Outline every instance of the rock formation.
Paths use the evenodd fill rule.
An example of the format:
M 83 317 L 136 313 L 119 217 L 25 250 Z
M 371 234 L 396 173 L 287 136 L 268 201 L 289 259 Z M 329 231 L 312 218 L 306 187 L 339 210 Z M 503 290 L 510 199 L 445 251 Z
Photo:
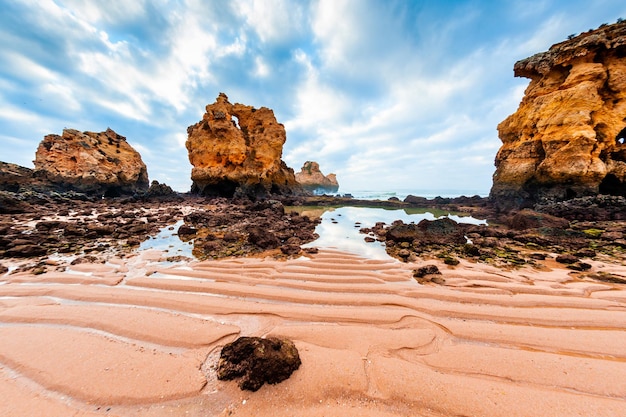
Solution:
M 134 193 L 148 189 L 148 178 L 147 169 L 138 152 L 127 143 L 125 137 L 119 135 L 110 129 L 100 133 L 88 132 L 82 132 L 72 129 L 64 129 L 62 136 L 51 134 L 44 137 L 36 152 L 35 164 L 35 175 L 46 179 L 59 187 L 90 194 L 98 194 L 108 196 L 115 196 Z
M 22 187 L 30 185 L 33 181 L 33 170 L 25 167 L 10 163 L 0 162 L 0 190 L 16 192 Z
M 496 157 L 491 197 L 501 208 L 531 205 L 538 201 L 561 200 L 596 194 L 626 195 L 626 83 L 626 22 L 621 21 L 612 25 L 603 25 L 598 29 L 581 34 L 553 46 L 547 51 L 517 62 L 514 67 L 515 76 L 530 78 L 530 83 L 517 111 L 498 125 L 499 136 L 503 144 Z
M 304 163 L 304 164 L 300 172 L 295 175 L 296 180 L 307 190 L 317 193 L 331 192 L 332 193 L 337 192 L 339 187 L 335 174 L 329 174 L 328 176 L 324 176 L 320 170 L 318 162 L 308 161 Z
M 247 196 L 252 197 L 265 196 L 273 194 L 286 195 L 294 194 L 301 190 L 293 172 L 281 159 L 283 146 L 286 140 L 285 127 L 277 121 L 272 110 L 264 107 L 259 109 L 241 104 L 231 104 L 225 94 L 220 93 L 215 103 L 208 105 L 202 120 L 194 125 L 188 127 L 188 139 L 186 143 L 190 162 L 193 166 L 191 176 L 193 193 L 230 197 L 235 196 Z
M 272 337 L 265 338 L 253 337 L 241 337 L 223 347 L 217 367 L 217 377 L 221 380 L 230 380 L 240 377 L 239 387 L 243 390 L 257 391 L 264 383 L 276 384 L 289 378 L 293 372 L 299 368 L 301 362 L 297 348 L 291 340 Z

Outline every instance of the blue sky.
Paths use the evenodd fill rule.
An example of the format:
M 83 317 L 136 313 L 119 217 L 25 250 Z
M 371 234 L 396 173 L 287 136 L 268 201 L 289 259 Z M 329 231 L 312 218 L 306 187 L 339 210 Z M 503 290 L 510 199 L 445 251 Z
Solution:
M 370 189 L 456 190 L 487 193 L 491 185 L 494 157 L 500 145 L 495 126 L 517 108 L 529 80 L 513 78 L 513 63 L 576 34 L 626 17 L 626 3 L 622 0 L 484 1 L 332 0 L 324 1 L 250 0 L 213 1 L 191 0 L 160 1 L 0 0 L 0 160 L 31 167 L 37 145 L 47 133 L 60 134 L 65 127 L 100 132 L 110 126 L 141 153 L 150 177 L 182 191 L 189 191 L 191 166 L 184 146 L 187 126 L 196 123 L 221 91 L 227 94 L 231 102 L 271 108 L 288 133 L 282 157 L 297 173 L 306 160 L 318 161 L 324 173 L 336 172 L 342 192 Z

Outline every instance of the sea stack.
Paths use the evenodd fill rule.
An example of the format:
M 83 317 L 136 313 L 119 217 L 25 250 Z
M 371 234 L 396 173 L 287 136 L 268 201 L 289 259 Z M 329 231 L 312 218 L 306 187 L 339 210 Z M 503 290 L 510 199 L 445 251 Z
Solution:
M 316 193 L 322 193 L 329 192 L 333 193 L 338 191 L 339 185 L 335 174 L 328 174 L 326 177 L 321 171 L 318 163 L 313 161 L 306 161 L 302 167 L 300 172 L 295 175 L 296 180 L 307 190 Z
M 540 201 L 564 200 L 582 196 L 601 194 L 626 195 L 626 83 L 626 21 L 619 21 L 570 38 L 566 41 L 554 45 L 547 51 L 517 62 L 514 67 L 514 75 L 531 79 L 517 111 L 499 124 L 498 130 L 502 145 L 495 159 L 496 170 L 490 195 L 493 201 L 502 209 L 532 205 Z
M 34 163 L 35 169 L 34 176 L 44 178 L 59 189 L 71 190 L 94 195 L 102 195 L 112 197 L 124 195 L 130 195 L 147 190 L 149 185 L 147 169 L 138 152 L 128 144 L 125 137 L 118 134 L 110 128 L 103 132 L 82 132 L 72 129 L 64 129 L 62 135 L 51 134 L 44 137 L 37 150 Z
M 188 127 L 188 138 L 186 142 L 189 160 L 193 167 L 191 175 L 192 183 L 192 193 L 210 196 L 239 197 L 264 197 L 272 195 L 290 195 L 300 193 L 302 189 L 296 181 L 294 173 L 281 159 L 283 146 L 286 140 L 286 132 L 284 126 L 277 121 L 272 110 L 265 107 L 257 108 L 237 103 L 232 105 L 225 94 L 220 93 L 215 103 L 206 106 L 206 112 L 200 122 Z

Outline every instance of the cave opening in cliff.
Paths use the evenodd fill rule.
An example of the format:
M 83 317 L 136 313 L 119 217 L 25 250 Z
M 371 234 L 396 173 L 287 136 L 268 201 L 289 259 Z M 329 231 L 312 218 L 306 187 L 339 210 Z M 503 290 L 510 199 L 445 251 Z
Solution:
M 211 197 L 221 197 L 232 198 L 234 195 L 237 187 L 237 183 L 229 180 L 223 180 L 213 184 L 209 184 L 201 188 L 196 185 L 197 184 L 192 185 L 192 193 L 198 193 L 204 196 Z
M 616 142 L 620 144 L 624 144 L 626 141 L 626 128 L 625 128 L 621 130 L 616 137 Z
M 106 189 L 103 195 L 104 197 L 109 198 L 120 197 L 121 195 L 121 190 L 118 188 L 120 187 L 108 187 L 110 188 Z
M 626 187 L 623 182 L 618 179 L 614 174 L 607 174 L 600 184 L 599 189 L 600 194 L 608 195 L 621 196 L 626 196 Z

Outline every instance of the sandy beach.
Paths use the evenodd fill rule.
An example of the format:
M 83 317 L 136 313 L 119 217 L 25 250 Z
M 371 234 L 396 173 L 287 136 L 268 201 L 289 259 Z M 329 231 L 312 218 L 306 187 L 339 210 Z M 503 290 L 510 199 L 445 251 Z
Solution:
M 283 261 L 259 257 L 169 263 L 158 250 L 141 251 L 124 258 L 110 258 L 107 262 L 72 265 L 62 272 L 4 274 L 0 279 L 0 393 L 5 400 L 0 405 L 0 416 L 97 416 L 491 416 L 626 416 L 626 292 L 624 286 L 577 278 L 577 274 L 547 258 L 538 268 L 502 269 L 463 260 L 456 268 L 435 262 L 403 263 L 396 260 L 368 260 L 353 254 L 325 249 L 314 255 Z M 276 385 L 264 385 L 258 392 L 240 391 L 235 381 L 217 381 L 215 369 L 222 346 L 241 336 L 283 336 L 295 341 L 303 364 L 288 380 Z M 439 265 L 445 285 L 419 285 L 412 276 L 412 270 L 426 263 Z M 626 276 L 626 267 L 593 260 L 593 269 Z

